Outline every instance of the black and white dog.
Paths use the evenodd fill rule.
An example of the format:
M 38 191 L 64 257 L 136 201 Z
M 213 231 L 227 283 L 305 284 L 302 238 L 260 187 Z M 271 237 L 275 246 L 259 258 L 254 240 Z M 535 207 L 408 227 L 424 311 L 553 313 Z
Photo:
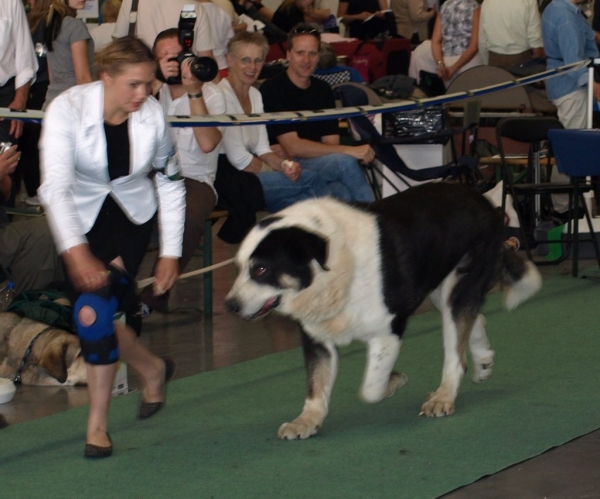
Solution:
M 261 221 L 245 238 L 236 257 L 239 273 L 226 300 L 228 308 L 248 320 L 256 319 L 273 310 L 297 320 L 302 327 L 305 362 L 307 370 L 307 391 L 304 408 L 299 418 L 278 428 L 281 439 L 305 439 L 316 433 L 327 415 L 330 397 L 337 371 L 337 346 L 360 340 L 368 344 L 368 361 L 360 394 L 365 401 L 373 403 L 391 395 L 406 382 L 406 376 L 393 371 L 408 318 L 428 295 L 442 314 L 445 357 L 441 385 L 422 405 L 421 414 L 427 416 L 452 415 L 460 383 L 467 366 L 466 351 L 468 345 L 472 355 L 473 381 L 482 382 L 491 375 L 494 355 L 485 332 L 485 319 L 480 313 L 487 292 L 499 279 L 507 285 L 506 307 L 510 310 L 534 294 L 541 286 L 541 276 L 533 264 L 503 245 L 501 216 L 485 198 L 459 185 L 436 183 L 412 188 L 405 192 L 376 202 L 362 209 L 328 198 L 301 202 Z

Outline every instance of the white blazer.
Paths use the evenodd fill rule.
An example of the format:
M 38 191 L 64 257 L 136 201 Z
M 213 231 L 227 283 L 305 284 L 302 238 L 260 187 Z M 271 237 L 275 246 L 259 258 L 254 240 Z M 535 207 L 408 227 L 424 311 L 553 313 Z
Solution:
M 107 195 L 111 194 L 133 222 L 139 224 L 149 221 L 160 204 L 159 217 L 161 240 L 160 256 L 180 257 L 185 215 L 185 188 L 182 180 L 172 181 L 159 171 L 153 181 L 147 177 L 153 168 L 161 170 L 175 153 L 161 106 L 150 96 L 139 110 L 129 115 L 130 174 L 111 181 L 109 177 L 103 106 L 104 85 L 99 81 L 70 88 L 53 100 L 44 116 L 40 146 L 42 182 L 38 192 L 48 218 L 59 252 L 87 242 L 85 235 L 92 227 Z

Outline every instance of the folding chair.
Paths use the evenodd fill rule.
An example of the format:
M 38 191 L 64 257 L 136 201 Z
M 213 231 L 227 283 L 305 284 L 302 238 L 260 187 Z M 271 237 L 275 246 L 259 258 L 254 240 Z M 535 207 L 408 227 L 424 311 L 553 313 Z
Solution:
M 581 200 L 596 258 L 600 268 L 600 251 L 590 214 L 582 192 L 592 190 L 593 186 L 586 181 L 586 177 L 600 175 L 600 164 L 598 159 L 600 155 L 600 133 L 596 130 L 566 130 L 554 129 L 548 131 L 548 137 L 552 146 L 558 170 L 570 177 L 573 183 L 573 197 L 577 200 Z M 578 273 L 579 244 L 579 203 L 575 201 L 573 212 L 573 259 L 572 274 L 575 278 Z
M 574 183 L 550 183 L 552 149 L 547 150 L 546 173 L 543 179 L 541 159 L 543 145 L 551 133 L 564 130 L 558 119 L 550 117 L 509 117 L 499 121 L 496 127 L 497 143 L 500 152 L 503 183 L 502 212 L 505 212 L 507 193 L 511 194 L 519 222 L 522 243 L 529 259 L 540 265 L 560 263 L 568 257 L 572 243 L 577 247 L 578 235 L 573 236 L 571 225 L 580 201 L 584 201 L 584 210 L 589 219 L 582 192 L 590 190 L 592 186 L 579 186 L 576 191 Z M 535 240 L 533 236 L 536 227 L 543 218 L 541 195 L 568 194 L 568 233 L 566 239 L 567 246 L 561 257 L 551 260 L 535 261 L 531 251 L 531 242 Z M 529 148 L 525 171 L 525 182 L 515 182 L 515 175 L 511 167 L 506 148 L 506 138 L 521 143 L 528 144 Z M 530 217 L 526 221 L 520 199 L 529 207 Z M 577 270 L 577 263 L 574 259 L 574 276 Z M 548 239 L 548 243 L 556 242 Z
M 475 134 L 478 125 L 474 124 L 458 129 L 447 128 L 439 132 L 424 135 L 417 137 L 393 138 L 384 138 L 366 115 L 348 119 L 352 128 L 359 140 L 370 144 L 375 152 L 376 158 L 379 162 L 387 167 L 407 188 L 411 186 L 407 179 L 419 182 L 451 178 L 474 184 L 478 181 L 477 159 L 474 155 L 465 155 L 466 141 L 464 139 L 462 155 L 458 157 L 452 137 L 458 133 L 466 134 L 471 133 Z M 420 169 L 409 168 L 404 160 L 400 156 L 394 146 L 402 144 L 426 144 L 432 141 L 450 142 L 453 160 L 443 165 Z M 344 106 L 353 106 L 358 107 L 373 103 L 373 97 L 368 97 L 375 92 L 363 85 L 346 83 L 334 87 L 334 91 Z M 394 184 L 376 164 L 372 164 L 369 168 L 375 171 L 399 192 L 399 190 Z

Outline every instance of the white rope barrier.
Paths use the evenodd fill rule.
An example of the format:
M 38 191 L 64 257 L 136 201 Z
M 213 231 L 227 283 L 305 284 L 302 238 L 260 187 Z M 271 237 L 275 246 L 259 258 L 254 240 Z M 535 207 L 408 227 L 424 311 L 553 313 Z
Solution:
M 505 90 L 538 82 L 587 67 L 592 61 L 584 60 L 540 73 L 489 86 L 431 98 L 399 101 L 385 104 L 322 110 L 253 114 L 249 114 L 189 116 L 168 116 L 167 121 L 175 127 L 210 126 L 232 126 L 304 122 L 319 121 L 335 119 L 343 119 L 386 112 L 393 112 L 435 106 Z M 28 110 L 24 111 L 14 111 L 7 108 L 0 108 L 0 118 L 13 119 L 34 122 L 41 122 L 45 114 L 41 111 Z

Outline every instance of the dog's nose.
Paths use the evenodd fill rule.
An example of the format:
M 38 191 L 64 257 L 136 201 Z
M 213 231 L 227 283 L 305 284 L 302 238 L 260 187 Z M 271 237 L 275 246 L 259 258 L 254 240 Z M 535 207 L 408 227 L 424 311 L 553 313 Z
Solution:
M 241 310 L 241 303 L 235 298 L 230 298 L 225 300 L 225 305 L 227 309 L 228 310 L 236 314 L 239 314 Z

